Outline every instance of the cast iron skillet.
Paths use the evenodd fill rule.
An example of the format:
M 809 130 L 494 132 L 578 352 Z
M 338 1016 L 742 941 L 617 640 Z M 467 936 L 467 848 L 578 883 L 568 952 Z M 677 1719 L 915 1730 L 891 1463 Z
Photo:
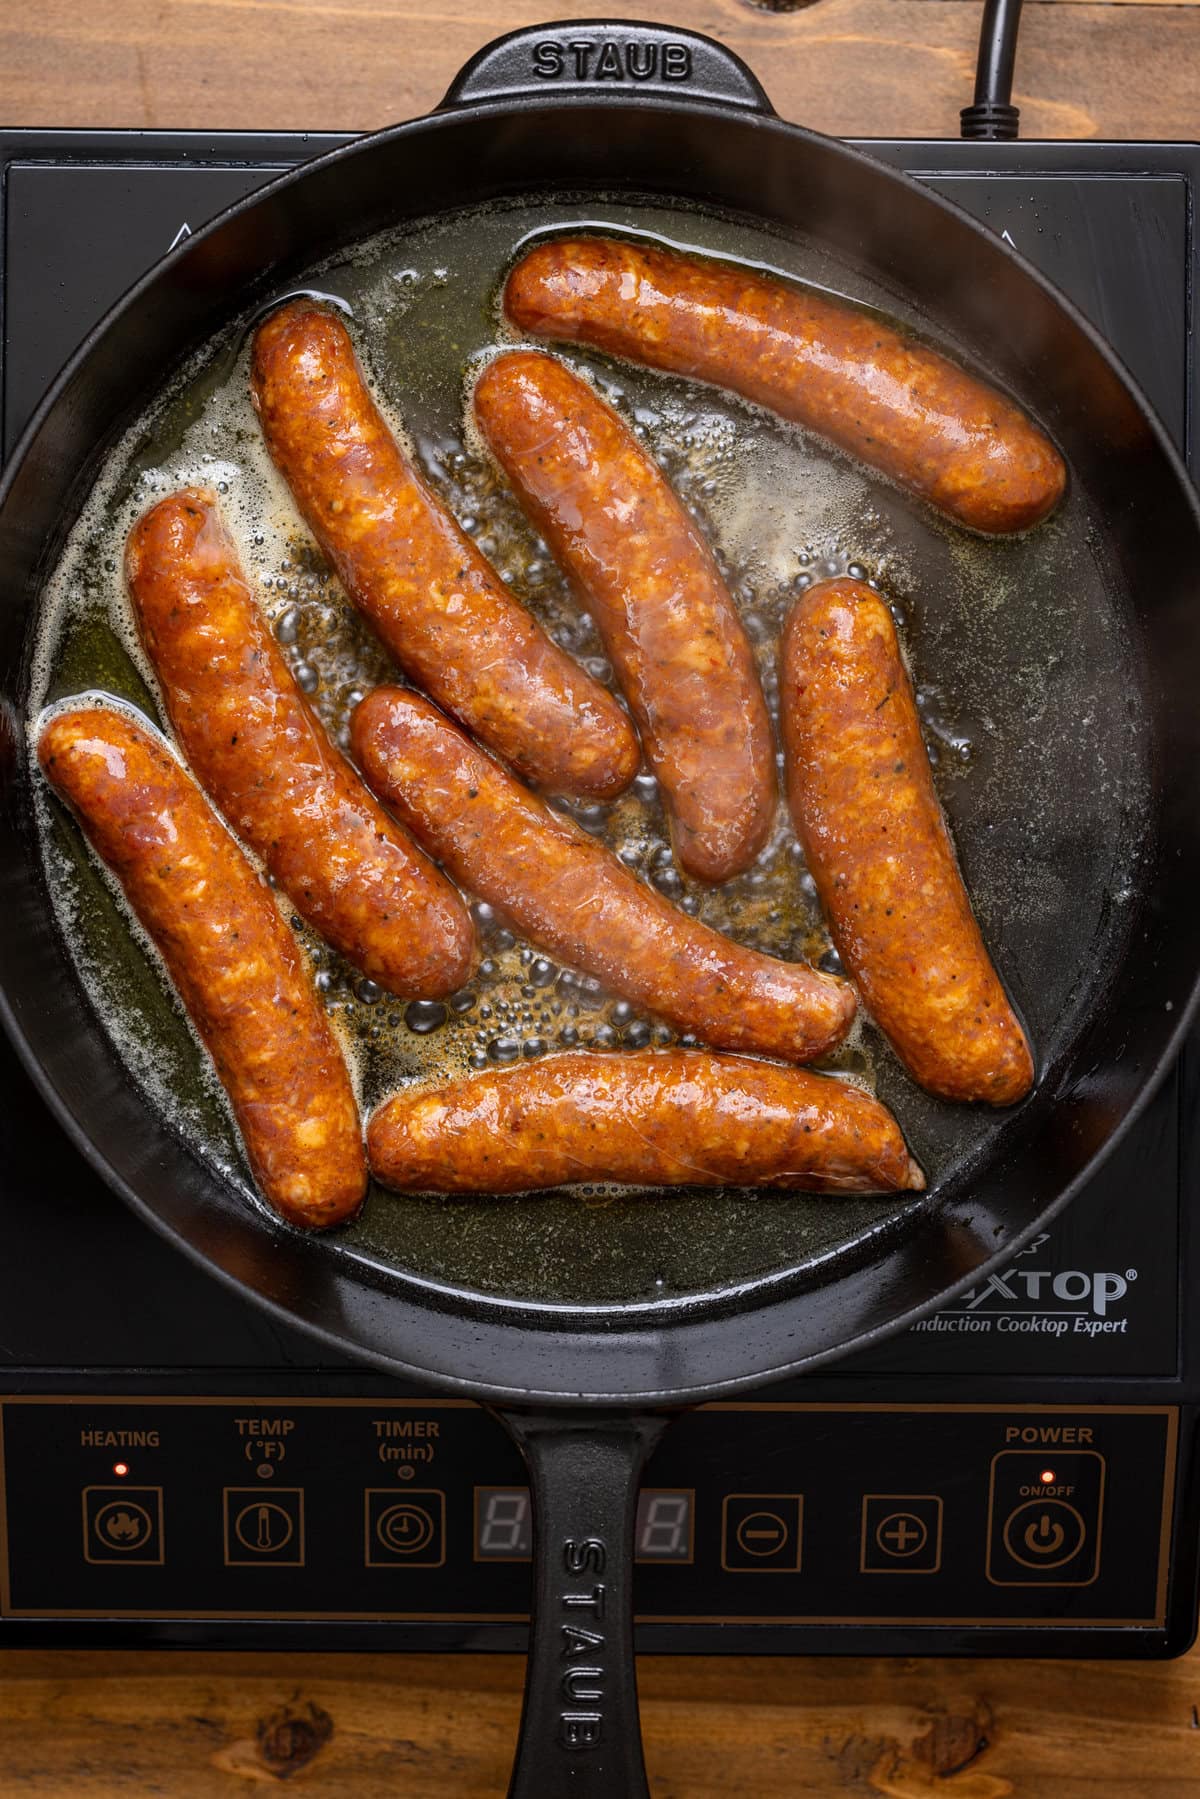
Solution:
M 0 489 L 0 622 L 5 732 L 0 969 L 5 1024 L 46 1099 L 93 1166 L 143 1217 L 229 1284 L 328 1343 L 398 1375 L 436 1383 L 497 1405 L 529 1462 L 537 1520 L 534 1642 L 513 1794 L 644 1794 L 629 1611 L 633 1509 L 640 1468 L 666 1422 L 660 1407 L 709 1398 L 817 1363 L 905 1324 L 980 1277 L 1064 1205 L 1135 1117 L 1174 1055 L 1191 1010 L 1200 962 L 1200 817 L 1193 774 L 1200 751 L 1200 513 L 1184 472 L 1161 427 L 1085 320 L 992 235 L 917 185 L 843 146 L 778 121 L 751 73 L 716 43 L 652 25 L 573 22 L 514 34 L 484 49 L 461 74 L 439 112 L 332 152 L 224 214 L 141 281 L 82 346 L 29 426 Z M 735 211 L 815 237 L 971 353 L 1041 417 L 1065 451 L 1127 631 L 1118 673 L 1098 698 L 1136 734 L 1147 768 L 1138 869 L 1070 1040 L 1044 1061 L 1037 1094 L 1011 1117 L 987 1158 L 894 1230 L 762 1282 L 683 1302 L 556 1307 L 435 1287 L 263 1222 L 151 1112 L 132 1084 L 84 997 L 51 918 L 38 852 L 22 744 L 29 679 L 29 629 L 40 589 L 110 444 L 188 352 L 249 303 L 281 290 L 321 257 L 402 219 L 546 188 L 658 194 Z M 1063 892 L 1071 895 L 1077 847 L 1063 840 Z M 586 1632 L 565 1664 L 563 1626 Z M 1063 594 L 1031 591 L 1021 605 L 1063 603 Z

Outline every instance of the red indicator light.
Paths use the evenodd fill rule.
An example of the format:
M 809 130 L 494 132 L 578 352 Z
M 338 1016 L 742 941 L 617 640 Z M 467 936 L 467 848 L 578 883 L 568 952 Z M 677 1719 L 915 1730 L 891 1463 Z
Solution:
M 123 1462 L 116 1462 L 113 1467 L 113 1472 L 115 1476 L 122 1477 L 126 1476 L 129 1471 L 128 1463 Z
M 1047 1468 L 1042 1470 L 1039 1477 L 1042 1484 L 1052 1484 L 1055 1479 L 1055 1470 Z

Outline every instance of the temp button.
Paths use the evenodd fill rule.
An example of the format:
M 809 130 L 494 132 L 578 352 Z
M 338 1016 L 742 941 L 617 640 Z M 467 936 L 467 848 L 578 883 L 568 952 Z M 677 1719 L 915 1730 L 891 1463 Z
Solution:
M 1096 1451 L 1074 1451 L 1069 1453 L 1009 1451 L 994 1456 L 992 1464 L 986 1577 L 997 1586 L 1087 1586 L 1096 1579 L 1100 1564 L 1105 1472 L 1104 1458 Z
M 272 1488 L 268 1494 L 261 1488 L 225 1488 L 224 1493 L 224 1559 L 227 1567 L 277 1566 L 298 1567 L 305 1565 L 304 1492 L 299 1488 Z

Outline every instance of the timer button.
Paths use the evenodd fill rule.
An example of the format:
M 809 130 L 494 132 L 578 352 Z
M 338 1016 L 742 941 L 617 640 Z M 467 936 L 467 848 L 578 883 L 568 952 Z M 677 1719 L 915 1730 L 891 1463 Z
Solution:
M 437 1568 L 445 1563 L 445 1494 L 440 1489 L 415 1489 L 374 1488 L 365 1490 L 364 1560 L 367 1567 Z

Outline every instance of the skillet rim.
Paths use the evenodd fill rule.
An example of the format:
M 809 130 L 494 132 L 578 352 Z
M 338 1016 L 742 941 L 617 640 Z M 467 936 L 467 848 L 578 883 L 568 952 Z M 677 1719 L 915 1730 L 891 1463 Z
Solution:
M 1200 537 L 1200 499 L 1162 422 L 1114 351 L 1075 305 L 1009 244 L 921 182 L 850 145 L 780 119 L 777 115 L 715 101 L 633 94 L 613 98 L 558 92 L 461 103 L 336 146 L 279 176 L 222 212 L 139 278 L 91 330 L 56 378 L 19 439 L 0 482 L 0 516 L 36 438 L 113 324 L 192 256 L 201 255 L 218 232 L 338 163 L 349 163 L 404 138 L 477 120 L 500 119 L 518 114 L 591 113 L 612 129 L 621 111 L 664 111 L 696 121 L 718 119 L 723 128 L 762 132 L 861 167 L 875 186 L 893 182 L 1007 262 L 1033 283 L 1104 362 L 1146 426 Z M 783 1362 L 676 1387 L 574 1391 L 498 1383 L 438 1370 L 367 1347 L 355 1335 L 309 1319 L 221 1265 L 141 1196 L 111 1164 L 78 1120 L 16 1018 L 6 987 L 0 987 L 0 1019 L 23 1065 L 60 1125 L 96 1173 L 145 1221 L 207 1271 L 283 1323 L 382 1371 L 467 1395 L 560 1404 L 664 1403 L 719 1397 L 827 1363 L 898 1333 L 1005 1264 L 1088 1183 L 1133 1127 L 1173 1066 L 1200 1006 L 1200 965 L 1152 1066 L 1141 1076 L 1121 1118 L 1078 1172 L 1037 1215 L 961 1276 L 932 1295 L 843 1341 Z M 628 1333 L 601 1330 L 605 1322 L 640 1311 L 663 1320 L 664 1333 L 681 1328 L 651 1302 L 620 1302 L 601 1308 L 581 1308 L 598 1327 L 590 1354 L 604 1356 L 604 1344 Z M 770 1305 L 804 1304 L 804 1291 L 743 1308 L 735 1315 L 748 1324 Z M 470 1322 L 470 1310 L 459 1293 L 450 1309 L 460 1322 Z M 551 1335 L 525 1320 L 518 1325 L 519 1334 Z M 139 1094 L 140 1104 L 161 1131 L 166 1128 Z M 259 1235 L 272 1233 L 269 1220 L 252 1221 Z M 589 1339 L 572 1332 L 570 1343 L 577 1353 Z M 181 1152 L 198 1159 L 173 1132 L 169 1135 Z M 388 1295 L 389 1304 L 412 1306 L 412 1300 Z M 711 1318 L 692 1319 L 690 1328 L 702 1330 Z M 369 1287 L 360 1265 L 353 1284 Z M 930 1208 L 920 1232 L 937 1216 Z M 500 1301 L 496 1311 L 522 1303 Z

